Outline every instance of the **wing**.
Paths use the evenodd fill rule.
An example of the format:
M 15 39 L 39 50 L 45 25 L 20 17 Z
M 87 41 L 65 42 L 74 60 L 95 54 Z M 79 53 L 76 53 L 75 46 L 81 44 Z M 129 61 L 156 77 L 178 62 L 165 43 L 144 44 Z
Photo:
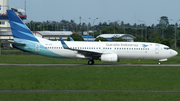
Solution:
M 76 48 L 75 52 L 76 51 L 80 54 L 84 55 L 86 58 L 93 59 L 99 59 L 101 57 L 102 53 L 94 51 L 82 50 L 77 50 Z
M 84 55 L 86 58 L 91 59 L 99 59 L 101 57 L 102 53 L 97 51 L 92 50 L 94 51 L 87 50 L 75 49 L 73 49 L 68 47 L 64 41 L 60 38 L 60 40 L 64 49 L 68 49 L 71 50 L 76 51 L 80 54 Z

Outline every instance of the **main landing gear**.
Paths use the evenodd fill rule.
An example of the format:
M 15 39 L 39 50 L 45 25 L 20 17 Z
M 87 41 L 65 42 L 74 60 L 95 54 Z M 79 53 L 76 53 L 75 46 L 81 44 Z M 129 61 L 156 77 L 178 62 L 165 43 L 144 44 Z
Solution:
M 158 65 L 161 65 L 161 62 L 159 60 Z
M 89 66 L 90 65 L 93 65 L 94 64 L 94 60 L 92 59 L 88 61 Z

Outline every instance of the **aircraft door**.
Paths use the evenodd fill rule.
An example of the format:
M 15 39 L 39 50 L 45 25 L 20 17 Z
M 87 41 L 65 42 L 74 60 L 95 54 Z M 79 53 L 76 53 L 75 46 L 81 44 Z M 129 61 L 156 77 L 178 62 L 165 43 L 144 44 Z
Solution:
M 159 54 L 159 46 L 160 45 L 156 44 L 155 49 L 155 54 Z

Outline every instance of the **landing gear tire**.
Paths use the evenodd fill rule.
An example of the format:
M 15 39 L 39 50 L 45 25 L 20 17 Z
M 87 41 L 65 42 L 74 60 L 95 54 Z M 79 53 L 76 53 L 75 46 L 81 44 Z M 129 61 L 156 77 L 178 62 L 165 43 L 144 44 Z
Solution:
M 161 62 L 159 60 L 158 65 L 161 65 Z
M 93 60 L 89 60 L 88 63 L 89 65 L 93 65 L 94 63 L 94 61 Z

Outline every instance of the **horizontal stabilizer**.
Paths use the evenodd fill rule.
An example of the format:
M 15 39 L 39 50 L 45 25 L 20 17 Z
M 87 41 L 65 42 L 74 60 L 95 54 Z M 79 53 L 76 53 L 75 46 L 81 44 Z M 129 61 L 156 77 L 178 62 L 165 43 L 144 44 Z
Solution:
M 4 40 L 0 42 L 3 43 L 10 43 L 16 45 L 22 46 L 26 46 L 26 44 L 20 43 L 15 42 L 11 40 Z

